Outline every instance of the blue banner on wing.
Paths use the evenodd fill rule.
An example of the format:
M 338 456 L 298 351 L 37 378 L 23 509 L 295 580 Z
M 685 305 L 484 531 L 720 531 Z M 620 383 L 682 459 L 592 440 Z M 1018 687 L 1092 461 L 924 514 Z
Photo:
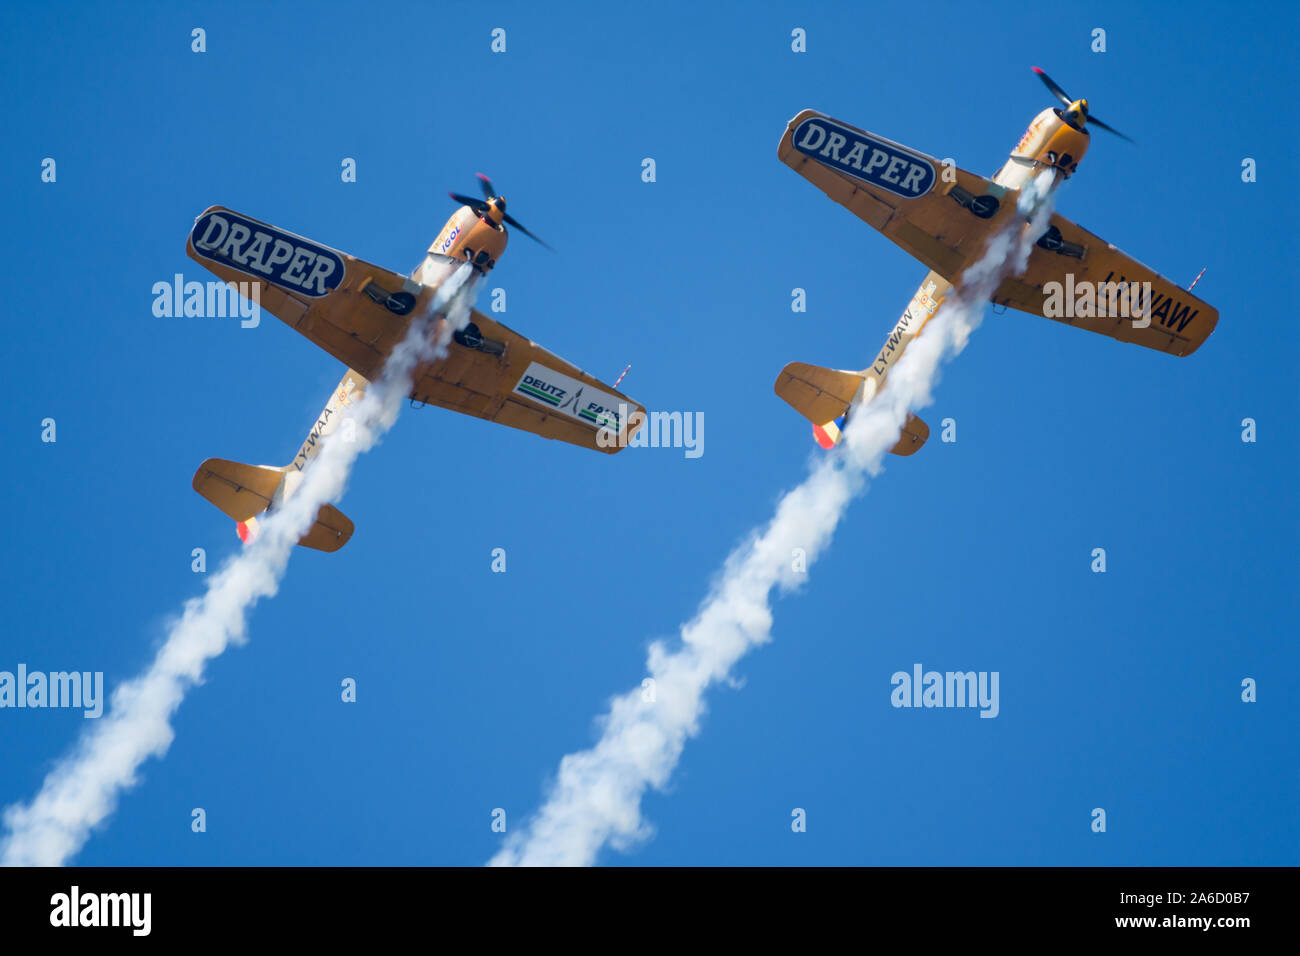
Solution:
M 899 196 L 910 199 L 918 198 L 928 193 L 935 183 L 936 171 L 930 160 L 899 145 L 840 124 L 828 118 L 818 116 L 805 119 L 795 130 L 791 141 L 797 150 L 827 167 Z
M 324 297 L 338 286 L 345 274 L 345 263 L 338 253 L 295 235 L 224 210 L 213 210 L 199 217 L 191 233 L 190 240 L 195 251 L 201 256 L 281 287 L 291 292 L 312 297 Z

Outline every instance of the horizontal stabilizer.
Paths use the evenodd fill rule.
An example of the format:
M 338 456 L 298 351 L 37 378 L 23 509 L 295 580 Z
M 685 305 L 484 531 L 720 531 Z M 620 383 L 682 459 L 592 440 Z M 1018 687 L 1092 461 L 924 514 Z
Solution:
M 257 466 L 215 458 L 204 461 L 196 472 L 193 481 L 193 488 L 236 522 L 237 534 L 245 544 L 252 543 L 258 532 L 257 516 L 265 512 L 270 506 L 283 477 L 283 469 L 266 466 Z M 326 552 L 338 551 L 350 538 L 354 530 L 354 523 L 329 503 L 320 506 L 315 523 L 297 542 L 303 546 Z
M 918 417 L 910 413 L 903 429 L 899 441 L 891 450 L 892 455 L 909 456 L 919 450 L 928 438 L 930 433 L 928 425 Z
M 819 426 L 833 421 L 844 414 L 853 403 L 864 381 L 863 376 L 854 372 L 840 371 L 797 362 L 788 364 L 779 375 L 774 386 L 775 393 L 812 423 Z
M 351 538 L 354 528 L 353 522 L 330 504 L 323 504 L 320 509 L 315 522 L 310 530 L 298 541 L 299 545 L 326 552 L 338 551 Z
M 256 466 L 211 457 L 200 465 L 193 479 L 193 488 L 236 522 L 244 522 L 267 509 L 283 477 L 280 469 L 266 466 Z

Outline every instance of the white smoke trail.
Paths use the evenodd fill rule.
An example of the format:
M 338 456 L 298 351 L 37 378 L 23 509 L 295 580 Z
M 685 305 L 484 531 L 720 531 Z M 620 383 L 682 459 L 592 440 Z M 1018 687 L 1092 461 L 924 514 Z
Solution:
M 170 721 L 189 689 L 201 682 L 206 664 L 232 644 L 246 641 L 246 615 L 259 599 L 275 595 L 297 541 L 310 528 L 321 505 L 339 498 L 357 457 L 370 449 L 395 422 L 402 400 L 410 393 L 414 371 L 422 362 L 444 355 L 452 334 L 467 324 L 473 296 L 473 269 L 464 263 L 441 284 L 427 315 L 416 316 L 408 333 L 388 359 L 380 377 L 348 413 L 355 426 L 355 440 L 326 439 L 318 456 L 304 468 L 303 481 L 294 495 L 260 524 L 257 537 L 216 572 L 202 597 L 190 599 L 145 673 L 117 688 L 107 715 L 97 722 L 47 775 L 41 789 L 29 804 L 8 807 L 3 818 L 9 832 L 0 847 L 0 863 L 7 865 L 62 865 L 83 846 L 91 831 L 115 810 L 121 792 L 138 782 L 137 771 L 146 758 L 164 756 L 175 734 Z M 447 316 L 446 322 L 429 321 L 438 312 Z
M 959 287 L 906 350 L 881 393 L 850 415 L 841 452 L 822 459 L 803 482 L 782 497 L 769 524 L 733 550 L 696 617 L 681 629 L 681 646 L 671 650 L 656 641 L 649 650 L 647 666 L 655 685 L 654 701 L 647 701 L 640 687 L 613 699 L 601 721 L 603 733 L 593 748 L 565 756 L 546 801 L 523 831 L 512 834 L 491 861 L 492 865 L 592 865 L 605 844 L 621 850 L 650 834 L 639 804 L 647 787 L 663 788 L 675 767 L 687 739 L 698 733 L 708 687 L 727 678 L 736 662 L 750 649 L 771 639 L 771 591 L 778 585 L 783 593 L 795 588 L 805 576 L 792 570 L 792 550 L 802 548 L 810 564 L 827 544 L 851 501 L 880 470 L 884 455 L 897 442 L 909 411 L 928 404 L 941 362 L 962 350 L 982 316 L 982 310 L 1005 275 L 1022 273 L 1035 240 L 1044 233 L 1051 215 L 1051 180 L 1025 190 L 1021 212 L 1033 220 L 1027 228 L 1020 220 L 994 237 L 984 255 L 964 272 Z

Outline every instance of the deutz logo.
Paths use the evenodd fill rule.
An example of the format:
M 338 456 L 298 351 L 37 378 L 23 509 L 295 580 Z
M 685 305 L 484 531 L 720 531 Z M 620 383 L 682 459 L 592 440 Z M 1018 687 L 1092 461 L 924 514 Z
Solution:
M 609 426 L 616 429 L 621 428 L 621 417 L 617 408 L 618 398 L 534 362 L 528 368 L 515 387 L 515 391 L 543 405 L 595 427 Z

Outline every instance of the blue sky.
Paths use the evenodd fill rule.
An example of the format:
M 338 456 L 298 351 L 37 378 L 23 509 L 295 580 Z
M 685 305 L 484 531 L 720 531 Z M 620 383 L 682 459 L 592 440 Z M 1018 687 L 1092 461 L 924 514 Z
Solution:
M 360 460 L 341 505 L 358 530 L 339 554 L 297 553 L 279 594 L 253 611 L 249 642 L 216 660 L 175 717 L 176 739 L 77 858 L 79 864 L 480 864 L 499 848 L 491 810 L 504 807 L 513 830 L 538 806 L 561 756 L 589 745 L 607 698 L 641 682 L 646 646 L 690 618 L 727 553 L 805 473 L 814 448 L 807 425 L 771 392 L 786 361 L 861 368 L 874 355 L 926 270 L 776 160 L 785 122 L 807 106 L 989 176 L 1049 96 L 1028 69 L 1037 64 L 1138 145 L 1099 134 L 1057 209 L 1183 285 L 1208 266 L 1197 293 L 1220 309 L 1219 328 L 1195 356 L 1178 360 L 1013 312 L 991 315 L 943 377 L 927 422 L 956 419 L 958 440 L 894 461 L 850 512 L 801 593 L 777 601 L 773 642 L 741 661 L 738 688 L 719 688 L 668 789 L 645 800 L 655 838 L 607 864 L 1295 864 L 1298 860 L 1295 423 L 1291 168 L 1296 145 L 1281 91 L 1296 14 L 1283 5 L 1074 5 L 1007 17 L 999 8 L 767 4 L 543 9 L 529 4 L 355 7 L 325 3 L 299 6 L 59 5 L 0 13 L 0 69 L 12 96 L 4 150 L 9 395 L 0 488 L 9 505 L 0 668 L 103 670 L 110 686 L 142 670 L 183 601 L 203 588 L 189 552 L 206 547 L 211 569 L 239 546 L 230 523 L 189 487 L 203 458 L 287 462 L 343 369 L 270 315 L 254 330 L 230 320 L 154 318 L 153 282 L 208 277 L 183 252 L 193 217 L 216 202 L 401 272 L 412 269 L 478 170 L 492 175 L 518 217 L 558 251 L 516 237 L 489 285 L 508 290 L 507 323 L 608 382 L 631 362 L 624 390 L 652 408 L 705 413 L 705 455 L 640 448 L 609 458 L 435 409 L 408 410 L 380 447 Z M 0 804 L 28 799 L 86 724 L 79 712 L 0 710 Z M 925 668 L 1000 672 L 1000 715 L 890 707 L 891 673 Z M 339 701 L 342 678 L 358 680 L 358 703 Z M 207 29 L 207 53 L 190 52 L 191 28 Z M 207 810 L 208 832 L 190 832 L 191 808 Z M 1107 29 L 1107 53 L 1089 51 L 1092 28 Z M 792 28 L 807 30 L 808 53 L 790 52 Z M 358 182 L 340 182 L 342 158 L 357 159 Z M 39 441 L 43 418 L 57 419 L 57 444 Z M 506 28 L 507 53 L 489 51 L 492 28 Z M 42 158 L 57 159 L 57 183 L 40 182 Z M 1090 832 L 1092 808 L 1107 809 L 1107 833 Z M 791 313 L 792 288 L 807 289 L 808 312 Z M 1107 573 L 1089 571 L 1094 547 L 1107 549 Z M 791 833 L 793 807 L 807 810 L 808 832 Z M 1258 703 L 1240 702 L 1245 677 L 1258 681 Z M 1242 158 L 1257 160 L 1258 182 L 1241 182 Z M 508 573 L 490 573 L 496 547 L 507 549 Z M 657 182 L 641 182 L 642 158 L 656 159 Z M 1258 442 L 1240 441 L 1245 417 L 1257 420 Z

